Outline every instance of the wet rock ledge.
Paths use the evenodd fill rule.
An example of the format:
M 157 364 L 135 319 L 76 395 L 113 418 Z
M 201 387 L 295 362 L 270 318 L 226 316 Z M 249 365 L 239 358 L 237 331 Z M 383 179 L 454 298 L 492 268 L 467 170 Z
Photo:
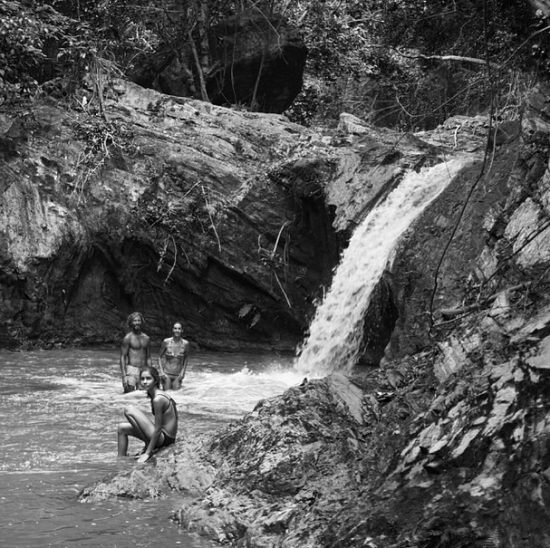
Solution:
M 434 374 L 442 357 L 432 350 L 350 379 L 336 373 L 320 380 L 305 380 L 278 397 L 261 400 L 252 412 L 207 440 L 185 440 L 159 455 L 154 466 L 136 466 L 85 489 L 79 498 L 88 502 L 114 497 L 151 499 L 165 496 L 169 491 L 181 494 L 181 509 L 172 517 L 176 524 L 223 544 L 255 548 L 361 546 L 388 548 L 448 546 L 489 547 L 549 547 L 550 451 L 550 307 L 541 309 L 530 319 L 515 319 L 504 344 L 468 353 L 456 371 L 441 383 Z M 489 312 L 478 315 L 476 325 L 485 326 Z

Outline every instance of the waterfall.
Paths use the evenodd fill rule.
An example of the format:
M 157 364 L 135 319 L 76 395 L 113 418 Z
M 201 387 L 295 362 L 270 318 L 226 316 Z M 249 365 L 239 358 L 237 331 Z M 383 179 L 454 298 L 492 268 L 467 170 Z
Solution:
M 393 259 L 392 255 L 400 238 L 422 212 L 446 187 L 468 161 L 464 158 L 458 158 L 424 169 L 418 173 L 411 170 L 383 202 L 374 207 L 362 223 L 354 232 L 337 268 L 330 289 L 317 309 L 309 331 L 309 336 L 303 345 L 295 364 L 295 369 L 311 377 L 321 377 L 336 371 L 350 375 L 357 360 L 362 340 L 365 317 L 371 294 L 382 274 Z

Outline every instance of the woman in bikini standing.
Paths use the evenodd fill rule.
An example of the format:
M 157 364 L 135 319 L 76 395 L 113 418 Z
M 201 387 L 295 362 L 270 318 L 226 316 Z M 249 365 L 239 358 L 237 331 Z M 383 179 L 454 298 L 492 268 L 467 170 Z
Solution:
M 159 449 L 173 444 L 176 440 L 178 425 L 178 416 L 175 401 L 160 389 L 160 377 L 156 368 L 147 365 L 140 373 L 140 382 L 151 401 L 151 407 L 154 418 L 154 422 L 140 409 L 133 405 L 126 408 L 124 412 L 127 422 L 118 424 L 118 456 L 127 456 L 128 442 L 129 435 L 135 437 L 146 443 L 144 449 L 138 458 L 138 462 L 145 462 Z
M 159 350 L 158 361 L 158 366 L 163 381 L 164 389 L 179 389 L 184 378 L 188 360 L 189 342 L 182 338 L 183 329 L 181 322 L 176 322 L 173 327 L 173 337 L 164 339 Z

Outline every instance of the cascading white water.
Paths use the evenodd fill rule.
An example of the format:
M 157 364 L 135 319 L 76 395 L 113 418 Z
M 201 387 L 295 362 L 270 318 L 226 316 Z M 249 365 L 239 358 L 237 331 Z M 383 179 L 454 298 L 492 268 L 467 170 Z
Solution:
M 426 207 L 441 193 L 456 175 L 471 159 L 461 157 L 425 169 L 418 173 L 413 171 L 407 174 L 399 185 L 384 200 L 371 211 L 364 221 L 355 231 L 335 273 L 331 288 L 318 308 L 310 327 L 310 333 L 301 350 L 294 369 L 310 377 L 322 377 L 337 371 L 344 374 L 350 374 L 355 366 L 360 348 L 365 317 L 371 294 L 385 269 L 392 259 L 392 254 L 401 236 Z

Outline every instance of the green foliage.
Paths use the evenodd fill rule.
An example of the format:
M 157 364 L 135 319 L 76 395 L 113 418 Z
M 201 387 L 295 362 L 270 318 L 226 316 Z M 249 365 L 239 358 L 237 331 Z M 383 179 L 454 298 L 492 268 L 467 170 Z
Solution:
M 387 1 L 379 0 L 355 1 L 320 0 L 316 3 L 306 1 L 293 3 L 289 16 L 303 31 L 309 50 L 308 77 L 323 83 L 314 89 L 306 87 L 288 114 L 296 121 L 310 123 L 334 123 L 341 111 L 350 112 L 377 124 L 406 130 L 432 128 L 454 114 L 475 114 L 488 111 L 491 102 L 500 110 L 515 111 L 522 96 L 510 97 L 510 91 L 523 92 L 534 80 L 547 77 L 550 45 L 545 21 L 523 0 L 401 0 Z M 486 61 L 491 62 L 492 72 L 488 73 Z
M 385 43 L 394 47 L 414 48 L 423 53 L 434 54 L 452 54 L 480 58 L 484 58 L 488 53 L 492 62 L 501 62 L 507 59 L 533 31 L 533 26 L 537 21 L 534 12 L 525 0 L 426 0 L 422 2 L 411 0 L 402 0 L 394 3 L 394 9 L 388 10 L 385 15 L 384 38 Z M 523 64 L 529 57 L 522 56 L 517 62 Z
M 7 103 L 31 97 L 47 82 L 61 77 L 70 83 L 68 93 L 76 89 L 83 76 L 102 64 L 99 60 L 106 60 L 126 75 L 134 74 L 161 46 L 176 54 L 181 53 L 182 44 L 193 44 L 197 71 L 210 70 L 208 33 L 229 16 L 246 11 L 268 15 L 279 14 L 300 29 L 309 52 L 304 90 L 288 113 L 297 123 L 336 124 L 340 112 L 347 111 L 378 124 L 402 129 L 431 128 L 453 114 L 475 114 L 486 111 L 490 103 L 500 102 L 500 110 L 516 111 L 521 96 L 511 97 L 511 91 L 522 93 L 534 80 L 545 79 L 550 67 L 550 43 L 546 20 L 536 14 L 525 0 L 311 0 L 284 1 L 178 0 L 51 0 L 44 2 L 29 0 L 0 0 L 0 102 Z M 485 62 L 491 62 L 492 71 L 490 75 Z
M 111 121 L 105 121 L 99 118 L 89 118 L 84 120 L 75 126 L 75 134 L 85 145 L 85 154 L 91 154 L 94 156 L 101 152 L 105 156 L 109 156 L 111 147 L 132 155 L 137 152 L 134 142 L 134 135 L 131 128 L 122 122 L 117 120 Z
M 172 28 L 179 23 L 177 2 L 167 2 L 153 3 L 149 0 L 104 0 L 100 2 L 93 0 L 51 0 L 52 5 L 66 16 L 76 21 L 84 22 L 93 30 L 95 39 L 99 49 L 107 53 L 109 57 L 114 58 L 123 69 L 127 70 L 139 54 L 145 52 L 153 52 L 163 38 L 162 33 L 172 18 Z
M 365 2 L 361 0 L 349 0 L 344 2 L 337 0 L 320 0 L 316 2 L 298 2 L 289 13 L 290 21 L 297 25 L 301 30 L 309 51 L 308 70 L 314 75 L 334 80 L 343 74 L 354 76 L 376 72 L 376 66 L 367 47 L 372 43 L 369 36 L 372 29 L 372 14 L 369 7 L 370 2 Z
M 489 111 L 491 102 L 497 115 L 504 117 L 517 112 L 524 92 L 535 80 L 542 77 L 547 70 L 538 52 L 547 50 L 548 32 L 535 32 L 545 24 L 523 0 L 427 0 L 422 3 L 406 0 L 395 3 L 395 8 L 387 13 L 387 23 L 384 30 L 384 43 L 402 54 L 420 57 L 414 65 L 421 72 L 414 77 L 408 68 L 404 69 L 403 79 L 391 78 L 399 122 L 408 129 L 416 126 L 430 128 L 454 114 L 475 114 Z M 386 89 L 386 97 L 392 93 Z
M 308 126 L 314 123 L 315 118 L 321 109 L 319 103 L 321 99 L 320 86 L 314 82 L 306 81 L 301 92 L 287 111 L 286 114 L 293 122 Z
M 44 83 L 60 78 L 68 82 L 65 93 L 75 92 L 86 73 L 103 64 L 102 60 L 127 68 L 140 52 L 153 51 L 159 41 L 154 22 L 158 21 L 158 12 L 164 12 L 151 6 L 149 1 L 106 0 L 99 2 L 88 0 L 51 0 L 47 2 L 8 0 L 0 0 L 0 103 L 12 103 L 35 96 Z
M 89 35 L 87 25 L 79 24 L 55 11 L 51 6 L 30 2 L 23 2 L 8 0 L 0 0 L 0 102 L 5 105 L 33 96 L 41 83 L 55 77 L 68 70 L 77 71 L 84 65 L 87 52 L 85 46 Z

